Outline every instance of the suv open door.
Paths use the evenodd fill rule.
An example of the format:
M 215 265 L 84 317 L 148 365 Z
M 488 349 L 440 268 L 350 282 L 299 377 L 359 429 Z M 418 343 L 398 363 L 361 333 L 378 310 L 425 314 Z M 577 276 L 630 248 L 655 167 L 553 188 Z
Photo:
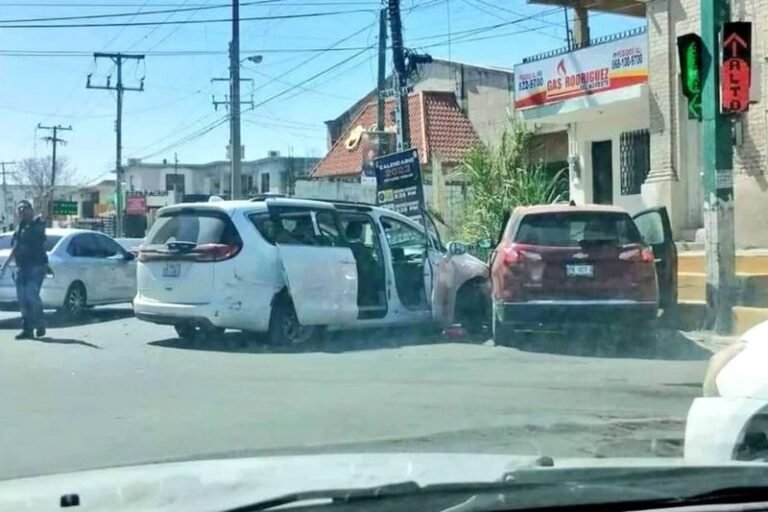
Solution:
M 274 229 L 274 243 L 278 250 L 285 278 L 299 323 L 305 326 L 334 325 L 352 323 L 358 319 L 357 295 L 357 271 L 354 257 L 341 231 L 336 210 L 331 204 L 318 203 L 318 207 L 298 206 L 291 205 L 289 201 L 271 200 L 266 201 Z
M 667 311 L 677 306 L 677 250 L 674 241 L 668 213 L 665 207 L 659 207 L 642 211 L 633 217 L 638 228 L 646 243 L 652 246 L 655 258 L 659 289 L 660 308 Z

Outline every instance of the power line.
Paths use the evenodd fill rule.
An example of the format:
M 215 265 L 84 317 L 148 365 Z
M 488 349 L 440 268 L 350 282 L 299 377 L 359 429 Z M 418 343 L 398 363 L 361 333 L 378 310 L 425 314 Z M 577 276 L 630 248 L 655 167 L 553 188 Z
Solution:
M 13 7 L 17 8 L 22 7 L 44 7 L 67 8 L 81 8 L 85 7 L 104 8 L 122 8 L 139 7 L 143 4 L 137 2 L 131 3 L 125 2 L 117 3 L 90 2 L 74 3 L 62 3 L 40 2 L 20 3 L 16 2 L 14 3 L 3 3 L 3 8 Z M 287 0 L 263 0 L 259 2 L 249 2 L 248 5 L 267 4 L 276 2 L 280 2 L 287 7 L 298 6 L 337 6 L 360 5 L 378 5 L 375 1 L 369 0 L 356 2 L 350 1 L 299 2 L 291 3 L 283 3 Z M 190 7 L 210 7 L 210 5 L 205 3 L 191 4 L 184 2 L 177 2 L 175 3 L 153 3 L 153 7 L 180 7 L 186 5 Z M 229 8 L 231 4 L 218 4 L 218 6 Z M 245 6 L 245 2 L 240 5 Z
M 173 14 L 190 11 L 211 10 L 227 8 L 231 7 L 231 4 L 217 4 L 211 5 L 203 4 L 191 5 L 187 6 L 187 2 L 183 2 L 173 9 L 165 9 L 149 11 L 96 14 L 87 14 L 81 15 L 35 18 L 0 19 L 0 23 L 18 23 L 41 22 L 63 21 L 97 19 L 143 16 L 149 16 L 161 14 Z M 271 4 L 281 3 L 285 0 L 260 0 L 256 1 L 241 2 L 240 7 L 249 7 L 265 5 L 271 7 Z M 300 6 L 317 6 L 350 5 L 341 2 L 323 3 L 315 3 L 309 2 L 300 4 L 282 4 L 287 7 Z M 358 5 L 365 5 L 376 6 L 375 2 L 358 3 Z
M 17 25 L 11 24 L 0 24 L 0 28 L 11 29 L 52 29 L 75 28 L 100 28 L 145 26 L 170 25 L 187 25 L 213 23 L 232 23 L 232 18 L 218 18 L 214 19 L 194 20 L 158 21 L 104 23 L 58 24 L 21 24 Z M 241 17 L 240 21 L 262 21 L 286 19 L 298 19 L 323 17 L 371 12 L 371 9 L 354 9 L 349 10 L 302 13 L 278 15 Z
M 334 70 L 374 47 L 371 46 L 320 71 L 300 82 L 259 102 L 244 110 L 242 113 L 246 113 L 264 105 L 289 93 L 296 89 L 301 87 L 315 79 Z M 210 132 L 220 126 L 228 122 L 229 116 L 225 115 L 215 121 L 191 134 L 184 137 L 179 140 L 140 158 L 145 159 L 153 157 L 186 144 Z

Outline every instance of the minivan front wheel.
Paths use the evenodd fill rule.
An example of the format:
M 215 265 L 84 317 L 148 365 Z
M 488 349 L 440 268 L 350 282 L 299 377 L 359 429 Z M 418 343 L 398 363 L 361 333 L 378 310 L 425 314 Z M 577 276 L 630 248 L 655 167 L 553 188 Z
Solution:
M 283 297 L 273 305 L 270 317 L 269 330 L 269 343 L 275 345 L 297 345 L 306 343 L 317 336 L 319 332 L 319 328 L 314 326 L 304 326 L 300 324 L 291 300 Z

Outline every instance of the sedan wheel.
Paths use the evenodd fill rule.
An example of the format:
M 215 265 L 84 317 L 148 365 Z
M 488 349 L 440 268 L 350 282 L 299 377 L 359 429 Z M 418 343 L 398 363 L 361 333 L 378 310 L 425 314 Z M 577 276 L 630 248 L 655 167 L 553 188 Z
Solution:
M 83 316 L 87 305 L 87 293 L 85 288 L 81 283 L 77 282 L 72 284 L 71 284 L 65 296 L 62 312 L 69 318 L 76 319 Z

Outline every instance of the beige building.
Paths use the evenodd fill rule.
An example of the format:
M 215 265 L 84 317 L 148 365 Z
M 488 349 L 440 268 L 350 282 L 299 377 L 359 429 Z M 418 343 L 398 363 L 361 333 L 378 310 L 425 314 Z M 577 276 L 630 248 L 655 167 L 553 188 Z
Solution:
M 576 37 L 582 37 L 582 45 L 575 50 L 555 52 L 530 58 L 516 67 L 516 106 L 522 118 L 540 128 L 565 127 L 568 131 L 571 196 L 578 201 L 617 203 L 633 211 L 662 204 L 669 209 L 675 233 L 679 239 L 703 241 L 700 122 L 687 119 L 687 101 L 681 94 L 676 38 L 681 35 L 700 30 L 700 0 L 529 0 L 533 3 L 574 7 Z M 750 111 L 734 124 L 734 168 L 736 239 L 738 247 L 768 247 L 768 182 L 765 177 L 768 154 L 768 108 L 765 100 L 768 33 L 768 0 L 743 0 L 732 5 L 732 20 L 752 21 L 753 65 Z M 646 21 L 639 30 L 595 41 L 588 39 L 588 14 L 592 10 L 635 16 Z

